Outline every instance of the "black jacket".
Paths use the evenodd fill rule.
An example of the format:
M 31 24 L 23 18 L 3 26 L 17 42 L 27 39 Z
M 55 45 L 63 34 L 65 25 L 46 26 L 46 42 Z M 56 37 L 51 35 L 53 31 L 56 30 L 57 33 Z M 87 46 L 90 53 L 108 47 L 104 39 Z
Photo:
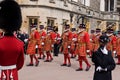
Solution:
M 95 52 L 94 52 L 92 56 L 92 60 L 95 65 L 95 69 L 94 76 L 93 80 L 112 80 L 112 77 L 111 72 L 115 67 L 116 66 L 115 63 L 114 59 L 113 59 L 111 51 L 110 52 L 109 50 L 107 55 L 102 53 L 102 50 L 101 52 L 100 48 Z M 96 71 L 96 69 L 99 65 L 100 66 L 104 69 L 107 68 L 107 71 L 102 71 L 100 72 Z

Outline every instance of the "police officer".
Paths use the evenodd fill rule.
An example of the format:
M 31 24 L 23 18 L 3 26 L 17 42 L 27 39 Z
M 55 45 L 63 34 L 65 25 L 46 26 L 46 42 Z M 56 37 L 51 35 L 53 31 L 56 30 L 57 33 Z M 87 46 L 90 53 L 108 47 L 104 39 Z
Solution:
M 111 76 L 112 72 L 111 72 L 114 68 L 115 70 L 115 62 L 112 56 L 112 52 L 109 50 L 107 50 L 106 46 L 107 44 L 110 40 L 108 36 L 104 35 L 102 35 L 102 37 L 101 35 L 99 39 L 100 45 L 101 46 L 97 49 L 98 50 L 94 52 L 92 56 L 92 60 L 95 65 L 95 69 L 94 76 L 93 80 L 112 80 L 112 74 Z

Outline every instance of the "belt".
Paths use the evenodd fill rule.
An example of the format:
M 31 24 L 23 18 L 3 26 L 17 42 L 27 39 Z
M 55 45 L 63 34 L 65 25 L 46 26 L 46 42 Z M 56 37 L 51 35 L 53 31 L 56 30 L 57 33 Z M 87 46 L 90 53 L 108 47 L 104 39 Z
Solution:
M 11 65 L 9 66 L 0 66 L 0 70 L 4 70 L 15 69 L 16 67 L 16 65 Z

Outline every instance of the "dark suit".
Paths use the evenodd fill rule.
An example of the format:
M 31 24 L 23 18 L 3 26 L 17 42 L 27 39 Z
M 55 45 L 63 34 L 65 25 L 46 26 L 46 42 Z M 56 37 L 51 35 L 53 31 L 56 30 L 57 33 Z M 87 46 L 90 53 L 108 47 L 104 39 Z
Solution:
M 25 39 L 28 39 L 29 35 L 28 37 L 28 34 L 24 33 L 23 34 L 19 33 L 17 33 L 17 37 L 22 41 L 24 42 L 24 51 L 26 54 L 26 50 L 27 48 L 28 42 L 25 42 Z
M 112 74 L 111 76 L 112 71 L 115 67 L 115 62 L 112 56 L 112 55 L 111 51 L 108 51 L 108 54 L 103 54 L 100 48 L 95 52 L 93 53 L 92 58 L 93 63 L 94 61 L 95 67 L 95 71 L 93 80 L 112 80 Z M 98 66 L 101 66 L 103 69 L 107 68 L 107 71 L 99 71 L 101 72 L 97 71 L 96 70 Z

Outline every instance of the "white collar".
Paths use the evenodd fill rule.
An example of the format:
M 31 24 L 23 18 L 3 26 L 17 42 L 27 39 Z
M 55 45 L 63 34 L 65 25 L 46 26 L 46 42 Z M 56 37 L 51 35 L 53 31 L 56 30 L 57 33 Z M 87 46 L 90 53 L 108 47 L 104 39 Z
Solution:
M 104 54 L 108 55 L 108 50 L 106 49 L 106 45 L 103 49 L 100 49 L 103 53 Z

